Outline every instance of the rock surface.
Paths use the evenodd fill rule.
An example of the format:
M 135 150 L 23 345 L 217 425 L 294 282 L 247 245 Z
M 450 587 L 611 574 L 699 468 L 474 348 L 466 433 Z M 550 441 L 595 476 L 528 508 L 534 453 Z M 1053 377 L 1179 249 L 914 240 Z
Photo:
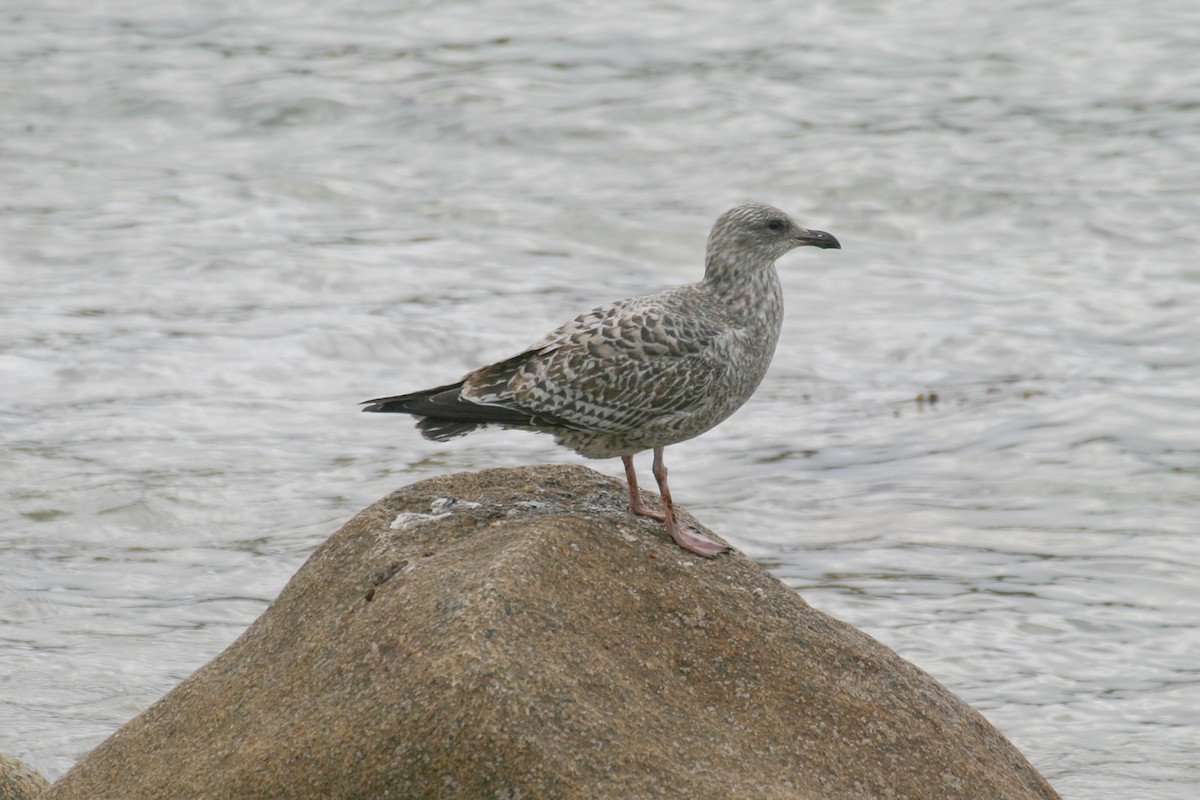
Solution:
M 31 800 L 40 796 L 50 785 L 44 777 L 18 759 L 4 754 L 0 754 L 0 800 Z
M 627 515 L 623 484 L 581 467 L 545 466 L 446 476 L 405 487 L 360 513 L 318 549 L 271 606 L 232 646 L 91 752 L 50 789 L 45 798 L 566 798 L 954 798 L 1015 800 L 1058 797 L 1014 747 L 978 714 L 920 670 L 857 630 L 815 610 L 759 567 L 736 553 L 708 561 L 689 556 L 666 539 L 659 524 Z

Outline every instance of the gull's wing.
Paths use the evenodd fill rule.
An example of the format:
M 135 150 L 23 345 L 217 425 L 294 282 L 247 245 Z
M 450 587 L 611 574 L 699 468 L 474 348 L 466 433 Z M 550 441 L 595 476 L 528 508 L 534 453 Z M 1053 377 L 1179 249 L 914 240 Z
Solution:
M 686 411 L 704 402 L 704 387 L 719 382 L 728 369 L 732 332 L 717 322 L 687 313 L 684 290 L 621 301 L 593 310 L 564 325 L 518 355 L 468 374 L 461 385 L 461 401 L 477 405 L 483 414 L 493 408 L 496 422 L 514 424 L 511 414 L 527 415 L 526 425 L 613 433 L 634 430 L 657 418 Z M 661 302 L 668 294 L 673 302 Z

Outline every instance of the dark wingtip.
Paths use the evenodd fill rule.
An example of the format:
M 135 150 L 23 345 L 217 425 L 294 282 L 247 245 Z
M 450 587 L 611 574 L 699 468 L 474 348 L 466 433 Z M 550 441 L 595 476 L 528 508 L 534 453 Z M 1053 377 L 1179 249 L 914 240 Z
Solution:
M 407 413 L 406 403 L 413 398 L 410 396 L 398 396 L 392 397 L 378 398 L 361 402 L 363 412 L 398 412 Z

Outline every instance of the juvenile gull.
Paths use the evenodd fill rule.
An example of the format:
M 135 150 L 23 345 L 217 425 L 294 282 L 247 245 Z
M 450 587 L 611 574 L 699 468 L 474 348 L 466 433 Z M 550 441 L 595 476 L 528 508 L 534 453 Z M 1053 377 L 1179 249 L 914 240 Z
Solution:
M 765 375 L 779 337 L 783 314 L 782 292 L 774 262 L 795 247 L 841 248 L 832 234 L 800 227 L 781 211 L 765 204 L 746 204 L 727 211 L 716 222 L 708 239 L 703 281 L 601 306 L 579 316 L 513 357 L 474 370 L 455 383 L 403 395 L 365 401 L 364 411 L 405 413 L 419 417 L 417 426 L 426 438 L 443 442 L 490 424 L 552 434 L 558 443 L 590 458 L 622 457 L 628 484 L 630 512 L 662 521 L 668 533 L 681 548 L 709 558 L 727 549 L 676 520 L 663 459 L 664 447 L 698 436 L 722 422 L 749 399 Z M 653 471 L 662 497 L 663 513 L 654 512 L 642 505 L 632 455 L 653 449 Z

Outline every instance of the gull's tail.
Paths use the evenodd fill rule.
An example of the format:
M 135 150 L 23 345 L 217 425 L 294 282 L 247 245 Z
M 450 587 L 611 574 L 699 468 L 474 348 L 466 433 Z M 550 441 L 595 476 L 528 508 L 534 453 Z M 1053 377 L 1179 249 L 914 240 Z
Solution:
M 407 394 L 364 401 L 363 412 L 404 413 L 418 417 L 417 427 L 427 439 L 446 441 L 466 434 L 490 424 L 527 428 L 543 427 L 547 422 L 527 412 L 505 406 L 480 404 L 462 396 L 463 382 L 455 383 Z

